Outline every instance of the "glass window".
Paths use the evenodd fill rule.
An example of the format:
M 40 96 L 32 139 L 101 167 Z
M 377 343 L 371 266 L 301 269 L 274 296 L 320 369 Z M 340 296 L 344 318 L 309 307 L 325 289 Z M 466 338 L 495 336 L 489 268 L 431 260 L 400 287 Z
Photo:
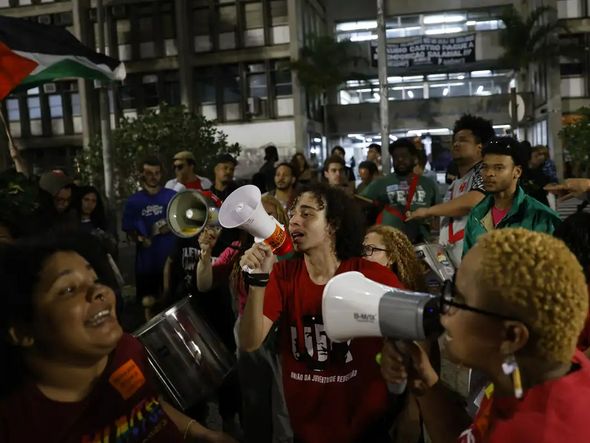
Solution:
M 162 38 L 166 39 L 176 38 L 176 31 L 174 18 L 172 14 L 168 13 L 162 15 Z
M 80 97 L 79 93 L 73 93 L 71 94 L 72 114 L 74 116 L 81 116 L 81 104 Z
M 223 99 L 223 103 L 232 103 L 239 102 L 241 98 L 241 92 L 238 65 L 226 65 L 221 67 L 220 73 Z
M 288 15 L 287 0 L 270 0 L 271 22 L 272 26 L 280 25 L 284 25 L 288 24 Z
M 126 80 L 120 88 L 121 109 L 137 109 L 137 98 L 136 100 L 137 95 L 135 85 L 130 82 L 129 75 L 128 77 L 128 81 Z
M 20 120 L 20 110 L 19 103 L 18 99 L 14 98 L 12 99 L 8 99 L 6 100 L 6 104 L 8 115 L 8 120 L 11 122 L 15 122 Z
M 9 0 L 0 0 L 0 8 L 6 7 L 10 7 L 10 5 Z
M 50 114 L 51 118 L 62 118 L 63 116 L 63 110 L 62 99 L 61 95 L 49 95 L 48 99 L 49 99 Z
M 196 70 L 196 91 L 198 95 L 198 100 L 200 104 L 205 104 L 216 103 L 216 95 L 215 74 L 213 68 L 200 68 Z
M 147 16 L 145 17 L 139 17 L 139 41 L 153 41 L 153 20 L 151 16 Z
M 582 0 L 558 0 L 557 2 L 558 18 L 577 18 L 582 16 Z
M 209 8 L 198 8 L 193 10 L 193 29 L 195 35 L 208 35 L 210 30 L 210 21 Z
M 31 120 L 34 119 L 40 119 L 41 117 L 41 109 L 40 100 L 38 96 L 36 97 L 28 97 L 27 100 L 27 104 L 29 111 L 29 116 Z
M 234 31 L 237 23 L 236 7 L 233 5 L 230 6 L 225 6 L 219 7 L 219 28 L 220 32 L 229 32 Z
M 288 67 L 280 62 L 273 62 L 273 70 L 272 74 L 275 91 L 275 96 L 279 97 L 284 96 L 292 96 L 292 79 L 291 72 Z
M 245 28 L 250 29 L 263 28 L 263 11 L 261 2 L 256 2 L 254 3 L 248 3 L 244 4 Z
M 180 94 L 180 84 L 177 71 L 165 74 L 164 83 L 163 100 L 167 103 L 171 105 L 178 105 L 181 103 Z
M 116 20 L 116 25 L 117 39 L 119 44 L 126 44 L 131 43 L 131 27 L 130 20 L 126 19 Z
M 158 93 L 157 83 L 143 83 L 144 101 L 146 107 L 153 107 L 158 106 L 160 101 Z

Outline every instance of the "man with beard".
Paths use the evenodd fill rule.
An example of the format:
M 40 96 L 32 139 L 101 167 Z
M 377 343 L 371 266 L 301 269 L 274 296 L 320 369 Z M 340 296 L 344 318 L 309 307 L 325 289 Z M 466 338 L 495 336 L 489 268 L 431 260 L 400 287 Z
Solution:
M 170 232 L 166 220 L 166 211 L 169 201 L 176 193 L 176 191 L 161 187 L 162 169 L 160 161 L 155 158 L 148 158 L 141 163 L 141 177 L 143 185 L 143 189 L 129 197 L 125 204 L 122 221 L 122 228 L 136 244 L 136 257 L 135 266 L 137 298 L 147 307 L 151 306 L 162 291 L 164 264 L 174 245 L 174 235 Z
M 453 131 L 452 157 L 458 171 L 458 177 L 452 182 L 442 203 L 428 208 L 421 208 L 408 214 L 407 220 L 420 219 L 433 216 L 441 217 L 441 227 L 438 242 L 444 246 L 448 246 L 448 250 L 454 263 L 458 264 L 461 260 L 463 248 L 464 229 L 469 212 L 486 196 L 481 175 L 481 148 L 496 135 L 491 122 L 480 117 L 465 114 L 456 122 Z
M 374 358 L 384 345 L 381 339 L 355 339 L 345 343 L 332 343 L 325 334 L 322 316 L 322 293 L 327 282 L 336 275 L 348 271 L 359 271 L 372 280 L 397 288 L 401 284 L 392 272 L 378 264 L 360 258 L 364 231 L 362 217 L 356 204 L 337 187 L 321 184 L 302 192 L 296 199 L 290 214 L 289 228 L 298 257 L 277 262 L 270 247 L 264 243 L 257 243 L 243 255 L 239 265 L 252 269 L 252 274 L 244 273 L 245 282 L 249 287 L 248 298 L 239 328 L 239 345 L 242 350 L 248 352 L 258 349 L 264 341 L 274 322 L 278 321 L 280 330 L 279 352 L 282 362 L 284 392 L 295 441 L 303 443 L 346 443 L 367 442 L 378 443 L 390 441 L 388 430 L 391 424 L 388 415 L 391 399 Z
M 429 233 L 429 225 L 420 220 L 406 221 L 406 213 L 411 210 L 425 209 L 437 203 L 438 199 L 438 190 L 436 184 L 426 177 L 413 173 L 417 157 L 416 147 L 410 139 L 398 139 L 388 147 L 393 161 L 394 171 L 393 173 L 375 180 L 361 193 L 362 197 L 368 198 L 385 207 L 377 219 L 377 224 L 382 224 L 394 227 L 403 231 L 413 243 L 425 241 Z
M 238 187 L 234 181 L 234 172 L 238 162 L 232 155 L 225 153 L 226 154 L 221 154 L 217 157 L 213 172 L 214 172 L 214 184 L 211 190 L 213 194 L 217 196 L 222 201 Z
M 297 179 L 295 174 L 294 167 L 289 163 L 284 162 L 278 165 L 276 168 L 274 180 L 275 185 L 275 189 L 267 194 L 276 198 L 287 212 L 293 200 L 295 191 L 295 187 Z
M 525 193 L 518 183 L 526 163 L 519 143 L 511 137 L 493 138 L 483 149 L 483 160 L 481 170 L 485 189 L 488 194 L 470 213 L 465 229 L 464 248 L 464 255 L 476 242 L 478 237 L 495 229 L 510 227 L 520 227 L 534 231 L 552 234 L 555 229 L 561 222 L 559 214 Z

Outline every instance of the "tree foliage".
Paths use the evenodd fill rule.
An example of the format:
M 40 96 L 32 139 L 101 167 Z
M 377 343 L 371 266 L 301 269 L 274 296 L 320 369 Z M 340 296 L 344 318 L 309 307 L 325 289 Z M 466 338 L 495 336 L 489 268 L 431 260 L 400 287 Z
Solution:
M 354 54 L 356 47 L 350 40 L 336 41 L 332 36 L 311 36 L 309 45 L 302 48 L 299 59 L 291 63 L 290 67 L 297 72 L 300 82 L 310 95 L 319 96 L 349 80 L 363 80 L 368 77 L 361 72 L 355 70 L 361 64 L 368 65 L 368 60 L 364 57 Z
M 139 167 L 142 160 L 149 156 L 154 156 L 160 159 L 164 166 L 164 176 L 174 175 L 171 169 L 172 157 L 176 152 L 186 150 L 191 151 L 197 160 L 196 171 L 199 175 L 211 176 L 215 158 L 219 153 L 229 153 L 235 156 L 239 156 L 240 148 L 238 144 L 228 144 L 226 135 L 215 127 L 215 123 L 200 115 L 189 112 L 185 106 L 170 106 L 163 103 L 156 109 L 147 110 L 135 118 L 123 118 L 120 122 L 120 126 L 112 131 L 113 157 L 112 162 L 114 166 L 113 178 L 116 195 L 120 200 L 139 190 Z M 83 150 L 76 158 L 81 181 L 103 188 L 103 165 L 101 140 L 98 136 L 91 142 L 88 150 Z
M 590 108 L 586 107 L 582 107 L 576 113 L 576 117 L 570 118 L 570 122 L 562 128 L 559 134 L 562 138 L 564 146 L 568 151 L 572 159 L 572 163 L 577 169 L 576 173 L 587 176 L 590 169 Z
M 528 17 L 523 17 L 514 7 L 510 6 L 505 9 L 501 17 L 506 27 L 500 31 L 500 43 L 505 52 L 500 59 L 505 65 L 513 68 L 517 71 L 526 71 L 531 63 L 537 63 L 552 62 L 560 56 L 573 57 L 579 56 L 582 48 L 567 42 L 560 42 L 558 37 L 560 33 L 570 33 L 565 24 L 557 20 L 554 8 L 546 6 L 537 7 Z

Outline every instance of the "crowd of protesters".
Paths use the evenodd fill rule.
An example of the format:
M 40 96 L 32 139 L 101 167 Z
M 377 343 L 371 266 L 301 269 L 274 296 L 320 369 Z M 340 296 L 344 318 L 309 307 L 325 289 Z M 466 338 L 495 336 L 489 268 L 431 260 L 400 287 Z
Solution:
M 588 295 L 590 252 L 590 220 L 581 211 L 563 222 L 549 204 L 548 191 L 564 198 L 590 192 L 590 179 L 570 179 L 559 185 L 546 147 L 529 145 L 508 137 L 497 137 L 489 120 L 466 114 L 454 125 L 445 195 L 420 140 L 400 138 L 388 146 L 394 170 L 384 171 L 381 164 L 382 147 L 373 143 L 358 166 L 346 162 L 345 148 L 334 146 L 320 171 L 313 171 L 302 152 L 283 162 L 275 145 L 265 147 L 264 163 L 250 181 L 261 189 L 263 209 L 287 229 L 295 251 L 277 259 L 270 247 L 241 230 L 207 226 L 195 237 L 181 238 L 173 234 L 167 219 L 167 204 L 182 190 L 201 191 L 217 208 L 238 186 L 233 176 L 239 160 L 224 152 L 217 157 L 209 178 L 197 175 L 198 159 L 189 151 L 179 151 L 171 159 L 139 158 L 141 189 L 125 201 L 119 226 L 106 210 L 99 189 L 75 182 L 62 171 L 49 171 L 38 178 L 30 177 L 17 149 L 11 148 L 16 170 L 3 172 L 0 181 L 6 202 L 0 216 L 0 264 L 5 290 L 0 318 L 2 373 L 0 387 L 0 442 L 36 441 L 41 429 L 46 441 L 154 441 L 353 443 L 408 442 L 532 442 L 584 442 L 590 394 Z M 383 285 L 425 292 L 424 268 L 413 247 L 424 242 L 441 244 L 457 269 L 456 279 L 445 283 L 441 305 L 442 339 L 409 344 L 403 353 L 392 342 L 378 338 L 354 339 L 346 343 L 332 343 L 325 334 L 321 310 L 323 289 L 332 276 L 354 270 Z M 208 400 L 181 412 L 158 392 L 143 347 L 130 333 L 155 314 L 189 296 L 194 310 L 211 326 L 225 347 L 237 356 L 237 365 Z M 439 343 L 446 358 L 478 371 L 489 384 L 479 394 L 479 411 L 474 417 L 441 380 Z M 135 244 L 135 306 L 143 309 L 139 323 L 121 326 L 117 319 L 125 315 L 117 263 L 120 231 Z M 217 402 L 223 430 L 207 429 L 210 400 Z M 408 390 L 402 395 L 391 394 L 387 384 L 408 381 Z M 165 180 L 163 160 L 169 162 L 176 177 Z

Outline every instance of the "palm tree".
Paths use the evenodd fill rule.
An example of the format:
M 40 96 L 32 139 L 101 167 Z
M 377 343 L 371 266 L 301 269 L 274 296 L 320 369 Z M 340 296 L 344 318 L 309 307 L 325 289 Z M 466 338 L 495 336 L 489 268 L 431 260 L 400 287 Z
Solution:
M 500 43 L 505 51 L 500 60 L 504 65 L 513 68 L 519 77 L 519 83 L 525 85 L 530 64 L 539 63 L 554 62 L 561 56 L 576 58 L 580 56 L 581 48 L 577 45 L 562 43 L 558 38 L 560 33 L 569 33 L 567 26 L 556 19 L 555 9 L 547 6 L 541 6 L 532 11 L 528 17 L 523 17 L 513 6 L 507 7 L 501 17 L 506 27 L 500 31 Z
M 309 99 L 320 97 L 320 102 L 323 109 L 323 116 L 324 132 L 327 132 L 327 109 L 328 95 L 340 85 L 349 80 L 367 80 L 367 75 L 353 70 L 361 64 L 368 64 L 368 60 L 364 57 L 354 54 L 355 44 L 349 40 L 337 41 L 332 37 L 324 35 L 319 36 L 315 35 L 310 37 L 310 44 L 302 48 L 299 59 L 290 63 L 290 67 L 297 72 L 299 80 L 306 91 Z

